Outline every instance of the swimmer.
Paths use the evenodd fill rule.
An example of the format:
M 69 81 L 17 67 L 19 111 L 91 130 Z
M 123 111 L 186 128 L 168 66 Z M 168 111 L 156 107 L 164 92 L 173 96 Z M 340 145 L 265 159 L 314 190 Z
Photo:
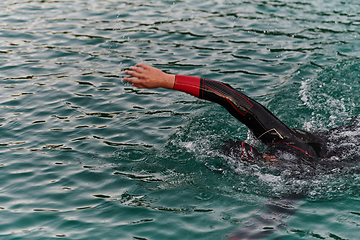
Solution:
M 228 140 L 224 143 L 223 150 L 227 153 L 233 155 L 242 160 L 253 162 L 257 159 L 273 162 L 277 161 L 276 152 L 283 151 L 293 154 L 302 159 L 312 160 L 317 159 L 323 159 L 329 157 L 329 152 L 326 147 L 325 140 L 318 134 L 314 134 L 298 129 L 291 129 L 280 120 L 261 104 L 233 88 L 228 84 L 199 77 L 168 74 L 156 68 L 147 65 L 143 63 L 139 63 L 125 71 L 128 77 L 124 77 L 124 81 L 128 82 L 138 88 L 162 88 L 181 91 L 202 99 L 208 100 L 222 105 L 231 114 L 240 121 L 247 126 L 260 141 L 267 146 L 268 150 L 262 153 L 245 142 Z
M 346 162 L 338 161 L 338 157 L 351 152 L 353 147 L 346 142 L 342 144 L 344 133 L 357 133 L 360 127 L 359 118 L 347 125 L 340 126 L 325 132 L 311 133 L 297 129 L 292 129 L 287 126 L 262 105 L 227 84 L 198 77 L 167 74 L 158 69 L 139 62 L 124 72 L 129 76 L 123 79 L 138 88 L 163 88 L 185 92 L 199 98 L 208 100 L 219 104 L 226 108 L 228 112 L 248 127 L 261 142 L 269 148 L 262 153 L 245 142 L 240 141 L 226 140 L 222 148 L 225 153 L 238 160 L 253 163 L 257 161 L 265 161 L 277 165 L 284 164 L 294 178 L 301 179 L 327 172 L 331 174 L 337 169 L 341 169 L 346 164 L 351 164 L 351 160 L 346 157 Z M 251 226 L 245 226 L 228 235 L 226 239 L 236 240 L 243 239 L 263 239 L 277 230 L 286 227 L 283 220 L 296 212 L 296 203 L 307 194 L 301 191 L 285 193 L 281 198 L 272 198 L 265 204 L 263 213 L 253 218 Z M 280 156 L 281 152 L 291 153 L 296 156 L 295 161 L 290 158 L 283 162 Z M 353 136 L 355 142 L 360 142 L 360 135 Z M 357 163 L 359 158 L 357 154 L 353 160 Z M 302 160 L 303 164 L 299 164 L 298 159 Z M 359 173 L 357 168 L 354 173 Z

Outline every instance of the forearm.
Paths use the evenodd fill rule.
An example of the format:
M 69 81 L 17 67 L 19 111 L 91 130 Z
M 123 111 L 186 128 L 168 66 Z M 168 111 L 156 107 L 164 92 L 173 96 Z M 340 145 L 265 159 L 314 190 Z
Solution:
M 199 98 L 208 100 L 219 104 L 226 108 L 228 111 L 238 119 L 246 124 L 244 121 L 250 117 L 251 118 L 251 113 L 247 116 L 246 116 L 249 111 L 256 105 L 260 105 L 255 101 L 226 84 L 219 82 L 198 77 L 186 76 L 180 75 L 176 75 L 173 90 L 183 91 L 192 95 Z

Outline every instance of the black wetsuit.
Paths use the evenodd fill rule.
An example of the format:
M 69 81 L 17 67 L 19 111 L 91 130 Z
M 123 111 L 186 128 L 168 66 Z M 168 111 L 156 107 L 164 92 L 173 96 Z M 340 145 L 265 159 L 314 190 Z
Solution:
M 270 150 L 281 150 L 293 153 L 300 157 L 311 158 L 322 158 L 326 156 L 326 148 L 323 139 L 305 131 L 296 129 L 292 129 L 287 126 L 262 105 L 254 100 L 231 87 L 230 85 L 215 81 L 197 77 L 176 75 L 174 89 L 191 94 L 199 98 L 208 100 L 219 104 L 226 108 L 228 112 L 248 127 L 260 141 L 266 145 Z M 261 155 L 258 151 L 246 143 L 235 141 L 229 141 L 228 148 L 232 145 L 243 148 L 250 155 Z

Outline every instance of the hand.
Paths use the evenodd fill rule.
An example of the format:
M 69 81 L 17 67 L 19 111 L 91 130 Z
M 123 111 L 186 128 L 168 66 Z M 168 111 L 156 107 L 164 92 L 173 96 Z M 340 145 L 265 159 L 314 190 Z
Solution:
M 131 70 L 125 70 L 125 73 L 133 78 L 128 77 L 124 77 L 124 81 L 132 83 L 133 86 L 140 88 L 160 88 L 160 87 L 169 89 L 173 89 L 175 81 L 175 75 L 167 74 L 160 70 L 142 63 L 139 63 L 129 68 Z
M 278 158 L 277 157 L 272 155 L 268 155 L 264 153 L 263 154 L 263 159 L 268 162 L 273 163 L 278 162 Z

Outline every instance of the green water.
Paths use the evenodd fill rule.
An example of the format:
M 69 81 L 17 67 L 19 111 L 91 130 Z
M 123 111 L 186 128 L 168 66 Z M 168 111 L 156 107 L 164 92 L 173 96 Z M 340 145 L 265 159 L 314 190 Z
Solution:
M 359 239 L 360 211 L 360 179 L 357 165 L 341 170 L 333 168 L 333 175 L 322 172 L 311 178 L 288 178 L 287 169 L 270 166 L 247 166 L 221 155 L 217 150 L 224 139 L 238 139 L 257 144 L 245 127 L 218 105 L 194 98 L 184 93 L 161 90 L 139 90 L 122 81 L 123 70 L 138 62 L 144 62 L 171 73 L 200 76 L 228 83 L 262 103 L 292 127 L 315 131 L 330 129 L 359 114 L 360 38 L 360 6 L 357 0 L 301 0 L 239 1 L 229 0 L 207 1 L 120 1 L 112 0 L 16 1 L 6 0 L 0 2 L 0 105 L 0 239 L 226 239 L 235 231 L 253 229 L 256 234 L 283 225 L 264 239 Z M 303 198 L 290 203 L 287 208 L 297 210 L 292 213 L 283 213 L 270 207 L 281 204 L 275 199 L 294 192 L 303 194 Z M 360 145 L 354 137 L 358 131 L 348 134 L 351 153 L 357 155 Z M 259 224 L 259 219 L 274 219 L 271 223 Z M 340 160 L 346 161 L 349 156 L 345 154 Z

